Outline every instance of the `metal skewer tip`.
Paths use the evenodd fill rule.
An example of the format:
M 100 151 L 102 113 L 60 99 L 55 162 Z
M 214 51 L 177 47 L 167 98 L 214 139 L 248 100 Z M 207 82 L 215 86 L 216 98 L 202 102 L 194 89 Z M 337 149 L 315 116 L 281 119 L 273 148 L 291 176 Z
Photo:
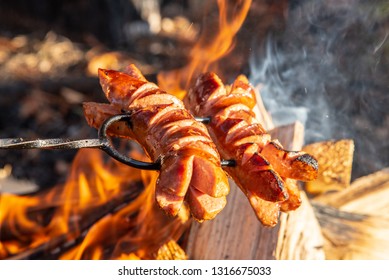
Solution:
M 236 165 L 236 161 L 234 160 L 221 160 L 221 166 L 224 167 L 235 167 Z
M 204 124 L 209 124 L 211 121 L 211 117 L 195 117 L 195 120 Z

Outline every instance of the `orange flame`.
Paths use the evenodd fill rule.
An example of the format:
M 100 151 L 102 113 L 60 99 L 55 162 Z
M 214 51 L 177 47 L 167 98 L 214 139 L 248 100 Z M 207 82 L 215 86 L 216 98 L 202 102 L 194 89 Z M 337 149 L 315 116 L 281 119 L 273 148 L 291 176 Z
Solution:
M 104 163 L 102 153 L 97 150 L 82 150 L 75 157 L 68 181 L 62 186 L 58 186 L 47 192 L 27 197 L 1 193 L 0 214 L 1 237 L 0 242 L 0 258 L 5 258 L 26 249 L 33 248 L 63 234 L 73 235 L 78 234 L 81 227 L 83 216 L 90 215 L 90 212 L 97 211 L 109 201 L 120 198 L 120 196 L 133 192 L 134 184 L 141 179 L 140 171 L 111 161 Z M 51 209 L 55 209 L 53 214 Z
M 103 217 L 98 217 L 96 222 L 88 231 L 82 243 L 62 255 L 60 259 L 99 259 L 132 257 L 136 255 L 143 258 L 153 258 L 159 247 L 173 238 L 178 239 L 186 228 L 189 215 L 187 208 L 183 208 L 182 215 L 178 218 L 167 217 L 156 207 L 154 195 L 157 172 L 142 171 L 128 167 L 113 160 L 104 163 L 102 152 L 95 150 L 82 150 L 76 155 L 68 180 L 64 185 L 55 187 L 49 192 L 27 197 L 5 194 L 1 194 L 0 213 L 0 224 L 7 232 L 2 232 L 0 244 L 0 258 L 6 258 L 31 248 L 35 248 L 43 244 L 50 246 L 50 242 L 56 238 L 63 236 L 68 240 L 72 240 L 79 236 L 86 227 L 85 222 L 114 200 L 120 202 L 120 198 L 128 193 L 133 193 L 136 182 L 143 185 L 145 189 L 137 198 L 117 212 L 109 212 Z M 49 222 L 45 221 L 45 217 L 50 208 L 56 208 Z M 108 254 L 104 253 L 107 248 L 112 251 Z M 34 212 L 38 213 L 39 217 L 33 217 Z
M 211 70 L 216 71 L 221 74 L 217 69 L 217 62 L 226 55 L 233 49 L 235 36 L 245 20 L 251 4 L 251 0 L 230 1 L 226 0 L 218 0 L 219 14 L 219 30 L 214 37 L 206 32 L 204 32 L 191 51 L 189 64 L 181 69 L 167 72 L 163 72 L 158 75 L 158 82 L 159 86 L 168 92 L 173 94 L 182 99 L 186 93 L 186 89 L 191 82 L 193 78 L 199 74 Z M 209 29 L 205 26 L 204 30 Z
M 188 224 L 189 218 L 189 213 L 187 208 L 182 208 L 181 215 L 177 218 L 167 217 L 156 207 L 154 194 L 155 190 L 155 185 L 158 175 L 156 172 L 142 171 L 142 181 L 146 187 L 144 192 L 135 200 L 117 213 L 105 217 L 95 224 L 89 231 L 82 243 L 71 251 L 61 256 L 61 259 L 107 259 L 103 252 L 102 243 L 107 248 L 111 248 L 110 258 L 119 259 L 137 259 L 135 258 L 149 259 L 154 258 L 157 251 L 160 247 L 171 239 L 177 240 L 182 234 Z M 158 233 L 158 238 L 155 234 Z

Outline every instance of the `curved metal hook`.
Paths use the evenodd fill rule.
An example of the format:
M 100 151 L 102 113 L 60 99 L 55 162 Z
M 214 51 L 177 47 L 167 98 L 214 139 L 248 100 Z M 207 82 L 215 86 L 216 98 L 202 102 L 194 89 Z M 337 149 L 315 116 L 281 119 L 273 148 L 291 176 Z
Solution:
M 120 121 L 130 121 L 132 117 L 128 114 L 122 114 L 120 115 L 116 115 L 104 121 L 100 128 L 98 132 L 99 139 L 103 140 L 103 146 L 99 147 L 109 155 L 119 161 L 125 164 L 139 169 L 150 170 L 160 170 L 161 166 L 160 161 L 154 162 L 147 162 L 136 160 L 130 157 L 124 155 L 117 151 L 113 145 L 110 138 L 107 134 L 108 128 L 114 123 Z

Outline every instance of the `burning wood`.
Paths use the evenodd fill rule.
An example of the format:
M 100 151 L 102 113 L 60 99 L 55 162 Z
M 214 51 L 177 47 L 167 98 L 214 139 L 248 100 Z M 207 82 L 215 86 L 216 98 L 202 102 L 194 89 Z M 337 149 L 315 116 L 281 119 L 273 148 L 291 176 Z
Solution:
M 140 190 L 134 185 L 133 191 L 120 197 L 111 200 L 100 207 L 90 209 L 87 214 L 80 217 L 79 229 L 71 228 L 66 232 L 60 235 L 56 235 L 39 245 L 35 244 L 30 248 L 28 248 L 20 253 L 8 255 L 6 259 L 57 259 L 64 252 L 74 247 L 82 242 L 90 229 L 92 227 L 102 219 L 108 215 L 112 215 L 119 211 L 122 208 L 135 199 L 137 195 L 139 195 Z M 7 229 L 6 227 L 3 238 L 5 246 L 7 246 Z M 42 209 L 40 215 L 44 216 L 51 209 Z M 3 252 L 3 256 L 7 256 L 7 253 Z M 16 237 L 10 236 L 11 240 Z M 33 210 L 29 211 L 33 213 Z M 27 236 L 27 233 L 23 234 Z
M 154 202 L 154 187 L 157 176 L 154 174 L 152 179 L 144 192 L 134 200 L 116 213 L 106 216 L 91 227 L 88 233 L 81 244 L 64 253 L 59 257 L 62 259 L 117 259 L 132 258 L 135 256 L 140 259 L 155 259 L 158 255 L 158 250 L 165 244 L 171 240 L 177 240 L 181 236 L 188 226 L 189 216 L 188 209 L 182 208 L 177 218 L 172 218 L 166 215 L 158 208 Z
M 166 216 L 155 206 L 153 193 L 156 178 L 155 173 L 143 174 L 138 170 L 113 162 L 104 163 L 98 151 L 88 151 L 80 152 L 74 163 L 72 173 L 64 187 L 57 187 L 48 192 L 38 194 L 34 196 L 16 196 L 1 194 L 0 213 L 1 232 L 0 241 L 0 257 L 18 259 L 38 258 L 91 259 L 95 258 L 100 259 L 118 258 L 124 254 L 134 253 L 141 258 L 155 258 L 158 250 L 161 246 L 170 240 L 177 240 L 186 228 L 188 217 L 184 209 L 180 213 L 179 217 L 174 219 Z M 145 189 L 139 196 L 142 183 Z M 159 231 L 159 238 L 155 238 L 154 233 Z
M 1 194 L 0 213 L 1 234 L 0 239 L 1 246 L 0 253 L 1 258 L 6 258 L 17 255 L 26 250 L 31 250 L 23 256 L 25 257 L 38 254 L 42 256 L 63 242 L 75 239 L 104 215 L 109 213 L 125 202 L 133 199 L 135 194 L 139 193 L 140 189 L 137 185 L 141 180 L 139 171 L 122 167 L 114 163 L 104 164 L 101 157 L 97 151 L 82 151 L 76 158 L 68 182 L 63 186 L 58 186 L 49 191 L 29 196 L 18 196 L 7 194 Z

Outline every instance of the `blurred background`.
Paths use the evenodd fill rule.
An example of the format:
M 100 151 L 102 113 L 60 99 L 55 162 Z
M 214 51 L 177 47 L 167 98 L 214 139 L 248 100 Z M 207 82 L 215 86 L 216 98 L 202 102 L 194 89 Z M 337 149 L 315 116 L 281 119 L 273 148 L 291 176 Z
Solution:
M 117 69 L 134 62 L 151 81 L 157 81 L 158 73 L 183 67 L 190 59 L 191 50 L 201 34 L 207 33 L 210 41 L 216 36 L 218 9 L 216 1 L 194 0 L 72 0 L 68 1 L 54 0 L 0 0 L 0 138 L 20 137 L 29 138 L 77 138 L 96 137 L 96 131 L 88 127 L 84 119 L 81 104 L 85 101 L 105 102 L 96 76 L 98 67 Z M 252 83 L 260 88 L 263 99 L 276 125 L 300 120 L 306 127 L 306 143 L 332 139 L 350 138 L 356 142 L 352 177 L 356 178 L 389 166 L 389 37 L 389 2 L 382 0 L 344 0 L 340 1 L 308 0 L 283 0 L 277 1 L 253 0 L 249 12 L 235 39 L 234 46 L 221 60 L 218 73 L 227 83 L 240 73 L 248 75 Z M 1 150 L 0 155 L 0 169 L 12 167 L 12 177 L 29 180 L 41 188 L 46 188 L 64 181 L 76 151 L 42 151 L 34 150 L 12 151 Z

